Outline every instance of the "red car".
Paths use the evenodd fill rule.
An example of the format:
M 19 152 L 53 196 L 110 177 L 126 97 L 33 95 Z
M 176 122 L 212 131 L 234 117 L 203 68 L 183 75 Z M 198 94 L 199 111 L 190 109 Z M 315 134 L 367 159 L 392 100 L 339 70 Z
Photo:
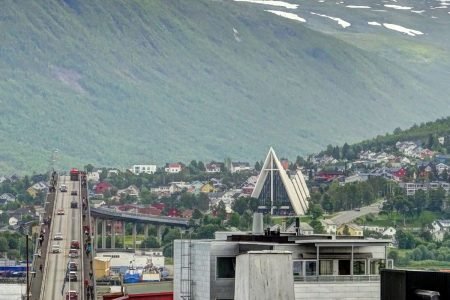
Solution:
M 76 249 L 80 249 L 80 242 L 77 240 L 72 240 L 71 243 L 71 247 L 69 248 Z

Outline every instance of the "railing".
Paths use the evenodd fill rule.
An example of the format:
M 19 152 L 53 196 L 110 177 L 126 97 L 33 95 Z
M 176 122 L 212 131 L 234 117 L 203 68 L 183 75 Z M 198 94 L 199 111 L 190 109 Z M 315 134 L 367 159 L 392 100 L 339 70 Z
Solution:
M 180 225 L 189 226 L 189 220 L 187 219 L 174 217 L 158 216 L 151 216 L 146 214 L 138 213 L 134 213 L 118 212 L 113 209 L 103 208 L 91 208 L 91 214 L 105 214 L 118 217 L 125 218 L 142 219 L 140 220 L 148 221 L 152 220 L 156 222 L 164 223 L 166 222 L 170 223 L 174 223 Z
M 347 281 L 356 282 L 362 282 L 360 281 L 367 282 L 379 282 L 380 280 L 380 275 L 330 275 L 308 276 L 302 276 L 294 275 L 294 281 L 299 282 L 349 282 Z

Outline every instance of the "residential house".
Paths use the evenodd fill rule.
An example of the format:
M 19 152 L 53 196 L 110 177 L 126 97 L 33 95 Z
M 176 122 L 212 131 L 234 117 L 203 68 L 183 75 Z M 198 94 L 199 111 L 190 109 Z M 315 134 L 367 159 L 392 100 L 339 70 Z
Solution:
M 139 192 L 140 192 L 138 188 L 134 185 L 130 185 L 130 186 L 124 189 L 118 190 L 117 192 L 117 196 L 122 197 L 130 196 L 134 197 L 139 198 Z
M 337 225 L 330 219 L 324 219 L 320 221 L 323 227 L 325 232 L 328 234 L 330 234 L 335 235 L 337 230 Z
M 101 182 L 95 185 L 94 190 L 95 190 L 95 194 L 104 194 L 106 192 L 111 190 L 112 189 L 112 185 L 109 183 L 105 181 L 103 182 Z
M 250 163 L 246 162 L 232 162 L 231 165 L 230 171 L 231 173 L 235 173 L 243 171 L 248 171 L 252 170 Z
M 41 182 L 36 183 L 31 186 L 26 190 L 28 194 L 34 198 L 41 192 L 45 192 L 48 187 L 48 186 L 45 182 L 41 181 Z
M 200 190 L 203 194 L 204 193 L 211 193 L 216 191 L 212 183 L 209 182 L 205 184 L 200 188 Z
M 435 167 L 436 167 L 437 172 L 439 175 L 443 173 L 444 171 L 448 171 L 449 170 L 449 166 L 446 164 L 442 163 L 438 163 Z
M 112 168 L 113 169 L 109 169 L 107 175 L 107 177 L 111 177 L 113 175 L 118 175 L 120 172 L 120 170 Z
M 368 180 L 369 176 L 368 174 L 357 173 L 357 174 L 352 175 L 345 178 L 344 184 L 352 183 L 357 182 L 363 182 Z
M 6 203 L 14 202 L 16 200 L 16 196 L 10 193 L 5 193 L 0 196 L 0 201 L 4 201 Z
M 100 173 L 102 172 L 95 171 L 91 171 L 93 172 L 88 172 L 87 175 L 87 181 L 98 182 L 99 182 L 100 178 Z
M 207 164 L 206 165 L 205 167 L 206 173 L 220 173 L 223 167 L 223 164 L 221 163 L 212 162 Z
M 396 229 L 392 227 L 389 227 L 385 229 L 382 234 L 384 236 L 388 236 L 392 238 L 394 237 L 396 233 Z
M 168 163 L 167 165 L 166 163 L 165 171 L 166 173 L 170 173 L 175 174 L 181 172 L 183 167 L 181 163 Z
M 337 229 L 337 234 L 340 235 L 360 236 L 363 236 L 363 229 L 359 226 L 355 224 L 351 223 L 347 224 L 344 224 L 340 225 Z
M 157 166 L 155 165 L 133 165 L 130 169 L 130 170 L 133 174 L 138 175 L 142 173 L 150 174 L 154 174 L 157 170 Z
M 0 176 L 0 184 L 7 180 L 8 180 L 8 178 L 4 176 Z
M 303 235 L 312 235 L 314 234 L 314 230 L 308 223 L 302 222 L 300 224 L 300 233 Z

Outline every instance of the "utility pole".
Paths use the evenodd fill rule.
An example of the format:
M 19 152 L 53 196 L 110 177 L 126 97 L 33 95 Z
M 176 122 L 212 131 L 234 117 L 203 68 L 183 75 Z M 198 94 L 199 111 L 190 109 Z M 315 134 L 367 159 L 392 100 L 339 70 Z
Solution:
M 29 289 L 29 246 L 28 242 L 29 244 L 28 238 L 29 240 L 29 236 L 27 233 L 26 238 L 26 286 L 27 300 L 31 299 L 29 298 L 30 294 Z

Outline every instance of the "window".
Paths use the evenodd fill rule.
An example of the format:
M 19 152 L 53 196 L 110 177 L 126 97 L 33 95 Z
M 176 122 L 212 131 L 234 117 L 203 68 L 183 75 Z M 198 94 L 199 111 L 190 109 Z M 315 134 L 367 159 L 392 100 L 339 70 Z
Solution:
M 316 261 L 305 261 L 305 276 L 312 276 L 316 275 L 316 265 L 317 267 Z
M 339 271 L 339 275 L 350 275 L 350 260 L 340 260 L 338 261 Z
M 331 260 L 320 260 L 319 265 L 320 266 L 319 271 L 319 275 L 333 275 L 333 261 Z
M 298 260 L 294 260 L 293 263 L 293 274 L 299 276 L 303 276 L 303 261 Z
M 363 260 L 354 260 L 353 263 L 353 275 L 365 275 L 366 262 Z
M 217 257 L 216 271 L 217 277 L 218 278 L 235 278 L 235 273 L 236 257 Z

